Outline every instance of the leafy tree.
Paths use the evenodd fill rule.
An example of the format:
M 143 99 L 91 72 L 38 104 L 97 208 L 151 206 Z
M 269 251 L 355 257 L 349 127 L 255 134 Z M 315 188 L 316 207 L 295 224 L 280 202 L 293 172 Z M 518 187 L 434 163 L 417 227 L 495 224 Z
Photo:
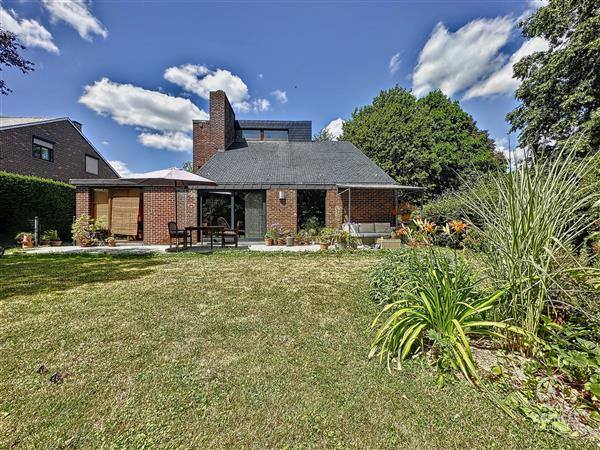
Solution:
M 583 155 L 598 149 L 600 144 L 600 3 L 596 0 L 550 0 L 548 5 L 537 10 L 533 15 L 521 22 L 523 35 L 529 38 L 540 37 L 549 42 L 549 51 L 535 53 L 521 60 L 514 68 L 514 75 L 523 82 L 516 92 L 516 97 L 522 104 L 506 116 L 515 131 L 520 130 L 520 146 L 529 148 L 535 154 L 553 154 L 568 138 L 579 145 L 578 152 Z
M 34 70 L 32 62 L 25 59 L 18 52 L 25 49 L 25 47 L 17 42 L 17 38 L 14 33 L 0 29 L 0 71 L 2 70 L 2 66 L 11 67 L 11 66 L 21 70 L 22 73 L 26 73 Z M 0 78 L 0 93 L 7 95 L 13 91 L 6 86 L 6 82 Z
M 400 184 L 416 185 L 427 187 L 426 197 L 431 198 L 448 190 L 456 189 L 461 183 L 461 179 L 466 179 L 478 174 L 500 169 L 502 165 L 494 156 L 494 144 L 486 132 L 478 129 L 472 117 L 462 110 L 457 102 L 451 100 L 438 90 L 418 100 L 411 92 L 397 86 L 389 90 L 383 91 L 368 105 L 354 111 L 352 119 L 344 124 L 341 140 L 348 140 L 360 149 Z
M 186 171 L 194 173 L 193 172 L 193 166 L 192 161 L 185 161 L 182 166 L 182 169 Z
M 313 141 L 319 142 L 326 141 L 333 141 L 333 138 L 325 127 L 320 132 L 316 133 L 313 137 Z

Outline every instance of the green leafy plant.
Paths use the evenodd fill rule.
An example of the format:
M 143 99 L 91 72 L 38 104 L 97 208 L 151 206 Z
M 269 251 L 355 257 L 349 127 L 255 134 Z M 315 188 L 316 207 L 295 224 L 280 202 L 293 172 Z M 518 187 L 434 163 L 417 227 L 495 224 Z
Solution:
M 403 285 L 404 289 L 397 292 L 397 299 L 384 307 L 382 311 L 373 323 L 373 328 L 382 322 L 373 342 L 370 357 L 378 355 L 381 361 L 386 361 L 389 369 L 394 359 L 399 369 L 403 361 L 419 352 L 428 352 L 433 362 L 442 374 L 459 370 L 470 382 L 478 382 L 478 376 L 471 352 L 469 335 L 505 337 L 497 330 L 511 328 L 507 323 L 485 320 L 485 313 L 492 309 L 505 292 L 501 290 L 489 295 L 480 292 L 466 263 L 457 254 L 453 259 L 436 251 L 422 252 L 418 258 L 414 253 L 411 263 L 417 268 L 411 273 L 412 279 Z
M 100 219 L 97 220 L 87 215 L 80 215 L 72 225 L 72 235 L 73 241 L 83 246 L 88 246 L 96 244 L 105 240 L 108 235 L 108 229 L 105 222 Z
M 508 287 L 507 292 L 497 310 L 500 318 L 510 318 L 528 334 L 513 336 L 515 344 L 524 349 L 532 342 L 522 337 L 536 335 L 544 312 L 558 294 L 563 302 L 569 302 L 569 295 L 565 290 L 561 281 L 578 263 L 571 250 L 580 236 L 593 226 L 596 217 L 589 213 L 600 197 L 596 183 L 588 181 L 588 175 L 593 167 L 590 160 L 577 160 L 572 152 L 559 155 L 556 159 L 522 163 L 514 172 L 495 177 L 496 198 L 480 194 L 476 189 L 467 189 L 463 195 L 463 201 L 475 219 L 470 220 L 481 242 L 482 256 L 489 269 L 488 273 L 491 281 L 496 288 Z
M 280 239 L 280 232 L 278 228 L 274 226 L 270 228 L 269 228 L 265 234 L 265 238 L 268 239 L 277 240 L 279 237 Z
M 32 233 L 26 232 L 20 232 L 16 234 L 14 239 L 18 244 L 22 243 L 24 237 L 27 236 L 33 236 Z
M 334 241 L 337 234 L 337 230 L 333 228 L 324 227 L 321 231 L 319 235 L 319 242 L 322 244 L 327 244 L 331 245 Z
M 41 239 L 41 240 L 50 241 L 59 241 L 60 237 L 57 230 L 56 230 L 50 229 L 52 230 L 47 230 L 42 234 Z

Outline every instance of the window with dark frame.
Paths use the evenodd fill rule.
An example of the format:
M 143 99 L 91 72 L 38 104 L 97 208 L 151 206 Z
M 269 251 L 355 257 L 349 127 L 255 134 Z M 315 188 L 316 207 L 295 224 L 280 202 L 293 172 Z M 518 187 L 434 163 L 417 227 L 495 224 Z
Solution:
M 34 158 L 52 162 L 54 157 L 53 150 L 54 143 L 35 137 L 33 137 L 32 148 L 32 155 Z
M 237 136 L 243 140 L 248 141 L 289 141 L 289 131 L 280 129 L 242 129 L 237 132 Z
M 266 141 L 288 141 L 288 130 L 269 130 L 265 129 L 263 132 L 263 140 Z
M 95 174 L 93 175 L 98 175 L 98 165 L 99 161 L 98 158 L 93 157 L 86 154 L 85 159 L 85 169 L 86 173 Z

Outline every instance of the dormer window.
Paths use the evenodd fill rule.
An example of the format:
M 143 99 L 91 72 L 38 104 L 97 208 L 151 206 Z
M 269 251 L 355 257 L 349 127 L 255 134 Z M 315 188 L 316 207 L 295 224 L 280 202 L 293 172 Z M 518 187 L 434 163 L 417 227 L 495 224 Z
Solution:
M 244 141 L 289 141 L 289 131 L 281 129 L 242 129 L 237 131 L 238 138 Z

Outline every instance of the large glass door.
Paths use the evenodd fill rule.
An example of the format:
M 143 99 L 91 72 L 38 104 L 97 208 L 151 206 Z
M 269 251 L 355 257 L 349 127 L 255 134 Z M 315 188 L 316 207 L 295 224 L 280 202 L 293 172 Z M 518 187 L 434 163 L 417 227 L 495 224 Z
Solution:
M 266 231 L 266 221 L 265 206 L 266 198 L 265 191 L 247 191 L 244 196 L 244 221 L 245 237 L 248 239 L 262 239 Z

